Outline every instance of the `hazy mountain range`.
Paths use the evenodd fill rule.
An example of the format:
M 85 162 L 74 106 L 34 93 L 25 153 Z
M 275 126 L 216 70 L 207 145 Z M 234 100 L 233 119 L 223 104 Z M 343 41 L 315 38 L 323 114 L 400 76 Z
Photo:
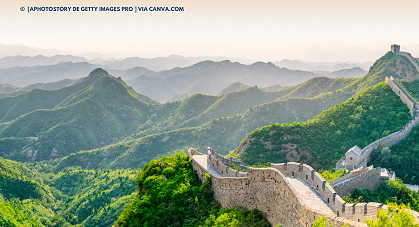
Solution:
M 373 62 L 358 63 L 342 62 L 313 62 L 305 61 L 293 60 L 283 59 L 285 60 L 274 62 L 272 63 L 278 66 L 278 67 L 282 67 L 290 69 L 295 70 L 314 71 L 312 72 L 320 71 L 324 71 L 328 72 L 335 71 L 343 69 L 348 69 L 356 67 L 358 67 L 364 70 L 368 70 L 369 68 L 373 63 Z
M 117 63 L 112 63 L 110 69 L 105 63 L 101 64 L 92 64 L 84 61 L 85 59 L 80 57 L 56 55 L 52 57 L 37 56 L 35 57 L 24 57 L 20 56 L 8 57 L 0 59 L 0 64 L 8 66 L 19 63 L 28 65 L 53 63 L 61 60 L 82 61 L 80 62 L 61 62 L 54 65 L 19 66 L 7 68 L 0 68 L 0 83 L 5 84 L 10 84 L 14 86 L 23 87 L 34 84 L 55 82 L 66 79 L 76 80 L 87 74 L 96 68 L 101 67 L 108 71 L 111 75 L 122 78 L 130 86 L 139 93 L 144 94 L 160 102 L 174 101 L 181 100 L 194 94 L 199 93 L 210 95 L 217 95 L 222 89 L 235 82 L 240 82 L 248 86 L 253 86 L 268 87 L 279 84 L 282 86 L 292 86 L 298 84 L 315 77 L 326 76 L 333 78 L 344 77 L 360 77 L 367 73 L 359 68 L 349 69 L 345 69 L 341 72 L 333 72 L 323 71 L 320 73 L 298 70 L 292 70 L 285 68 L 281 68 L 271 63 L 258 62 L 248 65 L 243 64 L 227 60 L 218 62 L 206 60 L 186 67 L 176 67 L 169 70 L 155 71 L 139 66 L 125 70 L 115 69 Z M 120 68 L 123 68 L 124 62 L 134 65 L 133 59 L 124 59 Z M 166 61 L 170 58 L 161 58 L 162 61 Z M 341 65 L 341 67 L 349 66 L 351 65 Z

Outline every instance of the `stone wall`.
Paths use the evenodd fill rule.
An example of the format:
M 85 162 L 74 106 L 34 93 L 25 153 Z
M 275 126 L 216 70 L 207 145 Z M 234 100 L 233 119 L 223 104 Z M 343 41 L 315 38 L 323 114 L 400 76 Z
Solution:
M 375 203 L 371 203 L 360 205 L 355 206 L 352 204 L 347 204 L 339 195 L 337 191 L 328 184 L 320 174 L 316 172 L 313 168 L 309 166 L 304 164 L 300 164 L 293 162 L 288 162 L 290 163 L 272 164 L 272 168 L 278 169 L 286 176 L 292 176 L 305 179 L 310 185 L 318 191 L 318 192 L 324 199 L 332 208 L 337 217 L 344 217 L 356 221 L 360 222 L 364 222 L 366 217 L 373 219 L 376 219 L 376 214 L 378 210 L 383 205 Z
M 209 147 L 208 148 L 208 155 L 213 157 L 218 160 L 222 163 L 227 166 L 230 164 L 232 164 L 244 171 L 247 171 L 248 169 L 248 167 L 247 166 L 242 163 L 244 162 L 234 160 L 231 158 L 226 158 L 220 155 L 219 155 Z M 220 170 L 219 172 L 221 173 Z
M 393 77 L 387 78 L 386 76 L 386 82 L 392 89 L 411 110 L 411 112 L 413 115 L 413 119 L 406 124 L 402 129 L 387 136 L 379 139 L 375 141 L 363 148 L 359 158 L 360 162 L 353 168 L 367 167 L 367 162 L 369 161 L 371 152 L 377 148 L 381 145 L 386 145 L 384 146 L 390 147 L 400 142 L 404 139 L 409 136 L 411 130 L 419 124 L 419 116 L 416 115 L 419 104 L 404 88 L 395 81 Z M 336 170 L 341 169 L 342 165 L 341 159 L 336 165 Z
M 328 183 L 332 186 L 348 179 L 351 178 L 358 176 L 374 168 L 372 167 L 374 166 L 370 166 L 366 168 L 362 168 L 362 167 L 351 171 L 351 172 L 341 177 L 330 182 Z
M 329 223 L 335 223 L 338 227 L 347 222 L 352 226 L 367 226 L 363 223 L 366 217 L 375 219 L 378 209 L 383 206 L 377 203 L 359 204 L 355 205 L 346 203 L 326 181 L 310 166 L 293 162 L 288 163 L 272 164 L 271 168 L 249 168 L 245 176 L 241 177 L 225 177 L 221 178 L 210 174 L 212 182 L 212 187 L 215 199 L 220 202 L 222 207 L 233 207 L 237 205 L 246 207 L 250 209 L 256 208 L 262 211 L 266 216 L 270 223 L 274 226 L 280 221 L 285 226 L 310 226 L 318 216 L 326 216 Z M 305 179 L 309 184 L 313 186 L 324 199 L 332 207 L 334 214 L 323 213 L 306 206 L 301 198 L 298 197 L 295 189 L 288 182 L 285 177 L 292 176 Z M 204 176 L 207 171 L 198 163 L 193 160 L 192 163 L 194 169 L 198 172 L 201 180 L 205 180 Z M 216 153 L 210 152 L 213 160 Z M 191 156 L 196 152 L 188 152 Z M 217 163 L 221 164 L 221 160 Z
M 336 164 L 335 169 L 335 171 L 338 171 L 342 169 L 346 169 L 346 162 L 345 164 L 346 157 L 342 157 Z
M 219 155 L 209 147 L 208 150 L 208 163 L 216 170 L 221 174 L 227 177 L 243 177 L 247 176 L 247 172 L 238 171 L 233 168 L 232 168 L 227 165 L 231 163 L 237 166 L 242 166 L 241 162 L 237 161 L 234 161 L 230 159 L 227 159 Z M 247 170 L 247 167 L 244 168 Z
M 415 99 L 408 93 L 406 89 L 399 84 L 393 77 L 388 78 L 387 76 L 385 80 L 385 81 L 395 93 L 399 96 L 403 103 L 405 103 L 407 106 L 411 111 L 413 114 L 415 111 L 415 109 L 419 107 L 419 105 Z
M 418 102 L 392 77 L 386 77 L 385 81 L 394 92 L 399 96 L 403 103 L 405 103 L 410 110 L 413 117 L 413 119 L 406 124 L 402 129 L 389 135 L 379 139 L 371 143 L 362 149 L 361 153 L 357 159 L 357 164 L 353 166 L 353 170 L 362 167 L 366 168 L 372 151 L 382 145 L 389 147 L 399 143 L 407 137 L 408 137 L 412 129 L 418 125 L 419 125 L 419 102 Z M 345 156 L 336 163 L 336 171 L 345 168 L 352 170 L 352 166 L 347 166 L 345 159 Z
M 336 192 L 341 196 L 349 196 L 349 194 L 353 194 L 354 191 L 357 186 L 357 188 L 368 189 L 373 189 L 377 188 L 381 185 L 382 181 L 381 177 L 381 168 L 377 167 L 379 168 L 373 168 L 361 174 L 341 181 L 336 183 L 331 184 Z M 364 168 L 367 169 L 369 168 Z

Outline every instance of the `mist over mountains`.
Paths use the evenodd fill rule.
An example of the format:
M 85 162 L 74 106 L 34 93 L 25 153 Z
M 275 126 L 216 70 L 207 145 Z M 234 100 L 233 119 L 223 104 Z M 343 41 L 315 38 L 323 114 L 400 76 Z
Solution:
M 324 76 L 335 77 L 360 77 L 366 73 L 363 69 L 347 71 L 346 75 L 327 71 L 319 71 L 313 72 L 301 70 L 293 70 L 283 67 L 279 67 L 272 63 L 257 62 L 248 65 L 228 60 L 220 61 L 205 60 L 188 66 L 202 57 L 192 58 L 172 55 L 168 57 L 148 59 L 144 58 L 130 58 L 107 61 L 99 59 L 94 59 L 95 65 L 83 57 L 58 55 L 47 57 L 39 55 L 33 57 L 23 56 L 4 57 L 0 59 L 0 83 L 18 87 L 24 87 L 36 84 L 57 82 L 65 79 L 76 80 L 88 74 L 94 69 L 100 67 L 108 71 L 111 75 L 122 78 L 130 86 L 139 93 L 144 94 L 160 102 L 177 101 L 198 93 L 209 95 L 216 95 L 223 89 L 234 82 L 240 82 L 248 86 L 268 87 L 279 84 L 283 86 L 293 86 L 315 77 Z M 359 66 L 355 64 L 340 64 L 327 64 L 328 69 L 341 69 L 348 70 L 352 66 Z M 307 68 L 308 63 L 294 61 L 290 64 L 284 64 L 295 68 Z M 167 70 L 153 70 L 146 67 L 159 68 L 152 65 L 158 65 L 162 68 L 173 67 Z M 311 69 L 325 69 L 319 66 Z M 283 63 L 288 63 L 284 59 Z

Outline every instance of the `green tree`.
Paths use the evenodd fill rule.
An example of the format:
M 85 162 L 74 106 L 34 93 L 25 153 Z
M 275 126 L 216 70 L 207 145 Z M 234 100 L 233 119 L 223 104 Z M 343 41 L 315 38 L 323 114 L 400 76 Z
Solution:
M 378 219 L 374 221 L 373 219 L 366 218 L 366 222 L 368 226 L 373 227 L 419 227 L 419 224 L 415 224 L 415 218 L 410 212 L 410 206 L 402 204 L 398 205 L 394 203 L 388 204 L 388 209 L 379 209 L 377 216 Z

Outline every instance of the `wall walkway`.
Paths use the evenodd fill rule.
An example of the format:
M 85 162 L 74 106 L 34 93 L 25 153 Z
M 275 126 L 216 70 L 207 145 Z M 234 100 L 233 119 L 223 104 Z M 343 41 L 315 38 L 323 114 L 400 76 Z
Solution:
M 362 227 L 367 225 L 364 222 L 366 217 L 375 219 L 378 209 L 383 207 L 383 205 L 376 203 L 346 204 L 333 188 L 311 167 L 307 165 L 293 162 L 277 164 L 272 164 L 272 168 L 248 168 L 248 172 L 243 172 L 237 173 L 231 168 L 223 164 L 223 161 L 215 158 L 220 156 L 209 147 L 207 155 L 197 152 L 192 148 L 187 152 L 192 159 L 192 166 L 197 172 L 201 180 L 204 181 L 206 172 L 210 175 L 215 199 L 220 202 L 222 207 L 234 207 L 235 205 L 242 206 L 252 209 L 256 208 L 262 211 L 266 216 L 269 222 L 275 227 L 279 221 L 285 226 L 297 227 L 310 226 L 320 216 L 326 216 L 329 223 L 333 223 L 338 226 L 341 226 L 347 222 L 352 226 Z M 209 171 L 209 167 L 213 167 L 222 177 Z M 206 169 L 205 166 L 205 155 L 207 158 Z M 223 174 L 234 175 L 238 176 L 227 176 Z

